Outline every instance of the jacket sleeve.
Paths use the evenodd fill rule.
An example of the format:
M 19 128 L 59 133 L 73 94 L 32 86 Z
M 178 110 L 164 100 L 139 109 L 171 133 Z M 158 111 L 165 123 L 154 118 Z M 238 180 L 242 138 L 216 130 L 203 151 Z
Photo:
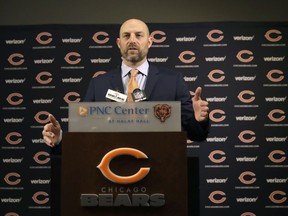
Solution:
M 185 82 L 181 73 L 180 72 L 177 78 L 177 93 L 176 97 L 178 101 L 181 101 L 181 118 L 182 130 L 187 132 L 187 136 L 190 140 L 195 141 L 199 141 L 197 142 L 203 141 L 207 138 L 210 128 L 209 118 L 207 121 L 201 122 L 196 121 L 195 117 L 192 103 L 192 99 L 187 86 Z

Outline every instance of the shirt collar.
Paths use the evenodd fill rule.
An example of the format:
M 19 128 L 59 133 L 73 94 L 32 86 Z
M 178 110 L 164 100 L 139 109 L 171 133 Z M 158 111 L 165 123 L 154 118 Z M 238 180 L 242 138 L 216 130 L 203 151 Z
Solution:
M 137 67 L 138 70 L 143 74 L 147 76 L 148 75 L 148 71 L 149 65 L 148 61 L 146 60 L 143 64 Z M 122 78 L 128 75 L 131 69 L 134 69 L 126 65 L 122 62 L 121 69 L 121 74 Z

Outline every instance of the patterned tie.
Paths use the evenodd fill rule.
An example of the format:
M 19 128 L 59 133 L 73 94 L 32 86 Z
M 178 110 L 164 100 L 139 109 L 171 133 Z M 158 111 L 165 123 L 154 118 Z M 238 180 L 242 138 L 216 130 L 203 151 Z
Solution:
M 139 88 L 138 84 L 136 80 L 137 73 L 140 72 L 136 69 L 132 69 L 130 72 L 130 79 L 128 83 L 128 102 L 133 102 L 133 98 L 132 95 L 133 91 L 137 88 Z

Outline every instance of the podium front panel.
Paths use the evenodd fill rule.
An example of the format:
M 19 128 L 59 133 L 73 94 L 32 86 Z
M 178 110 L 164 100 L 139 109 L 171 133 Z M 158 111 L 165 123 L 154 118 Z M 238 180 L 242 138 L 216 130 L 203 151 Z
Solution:
M 187 169 L 186 146 L 186 134 L 182 132 L 150 132 L 116 133 L 89 133 L 71 132 L 64 135 L 62 150 L 62 172 L 61 195 L 61 216 L 68 216 L 74 215 L 89 216 L 95 215 L 102 216 L 133 216 L 137 215 L 178 216 L 187 216 Z

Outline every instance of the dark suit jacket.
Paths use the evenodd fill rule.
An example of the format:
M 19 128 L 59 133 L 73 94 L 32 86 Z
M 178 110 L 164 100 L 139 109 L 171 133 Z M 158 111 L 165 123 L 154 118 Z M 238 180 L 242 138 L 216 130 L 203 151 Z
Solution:
M 162 68 L 161 69 L 157 67 L 152 64 L 149 64 L 149 70 L 146 85 L 144 90 L 148 101 L 181 101 L 181 122 L 183 130 L 187 132 L 188 138 L 194 141 L 201 141 L 205 140 L 208 134 L 209 130 L 209 122 L 200 123 L 195 120 L 194 113 L 192 106 L 191 96 L 181 73 Z M 121 75 L 121 68 L 119 67 L 117 68 L 106 73 L 107 74 L 100 75 L 92 79 L 90 83 L 85 97 L 85 101 L 106 101 L 105 97 L 108 89 L 116 90 L 123 93 L 124 92 L 122 80 Z

